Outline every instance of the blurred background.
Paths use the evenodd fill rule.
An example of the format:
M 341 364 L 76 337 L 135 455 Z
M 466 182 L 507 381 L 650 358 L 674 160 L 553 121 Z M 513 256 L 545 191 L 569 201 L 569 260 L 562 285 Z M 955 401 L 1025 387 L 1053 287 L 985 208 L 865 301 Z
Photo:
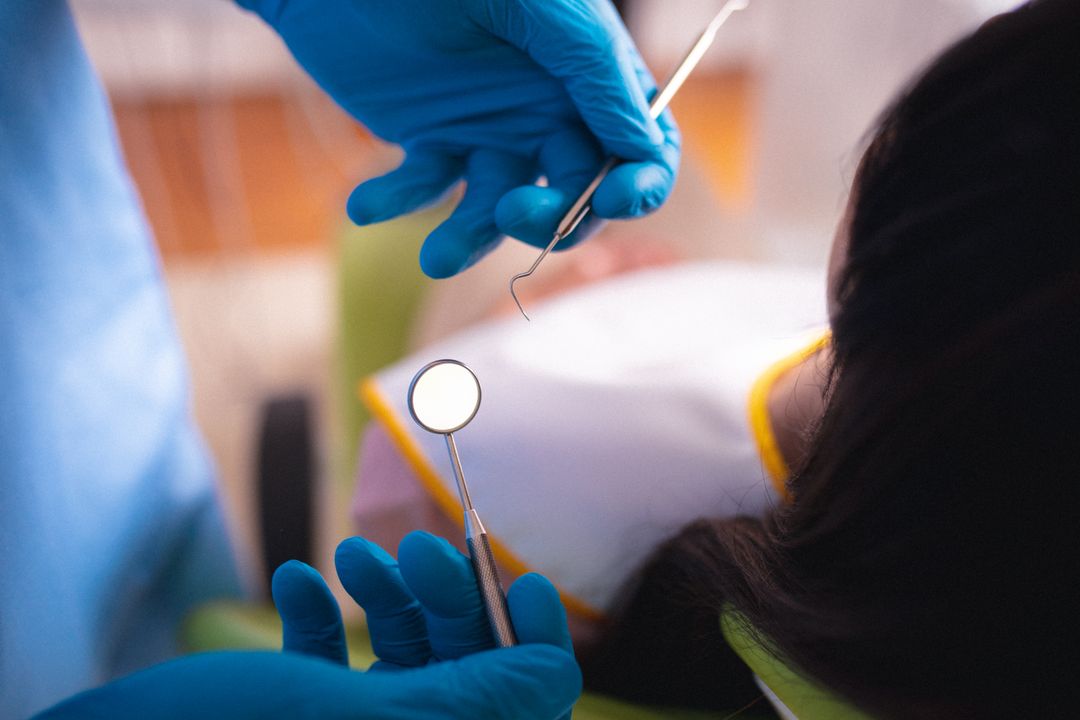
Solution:
M 299 70 L 274 34 L 256 18 L 221 0 L 73 0 L 80 30 L 112 100 L 122 145 L 156 236 L 179 327 L 190 359 L 197 416 L 218 465 L 239 551 L 254 577 L 286 556 L 305 557 L 325 566 L 336 540 L 349 532 L 347 507 L 353 488 L 359 430 L 365 419 L 354 389 L 363 376 L 410 350 L 504 308 L 506 278 L 531 262 L 536 252 L 508 240 L 490 259 L 453 280 L 434 282 L 421 276 L 415 257 L 421 239 L 445 211 L 440 209 L 368 229 L 352 228 L 344 214 L 345 200 L 357 182 L 394 167 L 401 154 L 373 138 L 329 101 Z M 626 265 L 720 257 L 822 266 L 864 134 L 883 105 L 934 52 L 994 13 L 1017 3 L 1002 0 L 758 0 L 724 26 L 712 52 L 672 104 L 686 140 L 681 176 L 669 205 L 647 220 L 610 224 L 594 251 L 583 248 L 544 266 L 549 277 L 572 273 L 576 283 L 610 274 L 612 253 L 629 257 L 642 247 L 654 249 Z M 665 76 L 718 7 L 720 0 L 626 0 L 618 5 L 655 75 Z

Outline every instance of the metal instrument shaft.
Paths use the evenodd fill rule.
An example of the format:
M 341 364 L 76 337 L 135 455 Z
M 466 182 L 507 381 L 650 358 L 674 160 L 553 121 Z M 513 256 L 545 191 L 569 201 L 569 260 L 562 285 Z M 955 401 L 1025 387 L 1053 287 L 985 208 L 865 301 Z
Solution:
M 453 433 L 445 433 L 445 438 L 464 511 L 464 523 L 468 550 L 490 626 L 497 646 L 501 648 L 516 646 L 518 642 L 510 617 L 507 601 L 503 592 L 494 557 L 486 531 L 472 502 L 462 469 Z
M 660 116 L 715 40 L 718 30 L 734 12 L 744 9 L 748 6 L 750 0 L 728 0 L 713 18 L 650 104 L 649 113 L 654 120 Z M 608 174 L 620 161 L 613 157 L 608 159 L 597 174 L 562 218 L 550 242 L 526 271 L 514 275 L 510 280 L 510 292 L 518 308 L 526 320 L 530 320 L 515 291 L 515 282 L 533 274 L 539 265 L 558 243 L 572 233 L 590 212 L 592 198 L 601 183 Z

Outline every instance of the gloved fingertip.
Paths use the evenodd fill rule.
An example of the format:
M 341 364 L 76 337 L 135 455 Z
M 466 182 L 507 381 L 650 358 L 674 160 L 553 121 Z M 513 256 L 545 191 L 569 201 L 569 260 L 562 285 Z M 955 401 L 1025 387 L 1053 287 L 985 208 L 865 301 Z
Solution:
M 510 590 L 520 596 L 541 599 L 541 601 L 559 603 L 558 591 L 548 578 L 536 572 L 529 572 L 522 575 L 515 581 Z
M 668 168 L 656 163 L 627 163 L 614 169 L 599 187 L 592 200 L 593 212 L 600 217 L 610 219 L 620 219 L 641 217 L 658 209 L 669 196 L 674 183 L 674 175 Z
M 550 241 L 562 216 L 569 205 L 565 193 L 557 189 L 534 186 L 523 186 L 510 191 L 501 198 L 495 209 L 495 222 L 500 231 L 519 240 L 538 247 L 545 247 Z
M 270 584 L 270 591 L 274 604 L 286 626 L 293 625 L 302 629 L 314 626 L 321 628 L 341 622 L 341 611 L 334 597 L 319 571 L 298 560 L 289 560 L 274 571 Z
M 274 573 L 275 578 L 280 573 L 287 575 L 294 573 L 300 573 L 305 574 L 311 572 L 318 573 L 313 567 L 302 561 L 294 559 L 290 559 L 278 566 Z
M 377 544 L 363 537 L 355 536 L 341 540 L 335 551 L 335 565 L 339 571 L 344 567 L 350 567 L 371 560 L 386 565 L 391 565 L 395 563 L 394 559 L 387 551 Z
M 479 608 L 480 600 L 475 577 L 469 560 L 445 539 L 421 531 L 411 533 L 404 538 L 399 546 L 398 555 L 401 572 L 406 584 L 421 603 L 431 612 L 441 617 L 457 617 L 468 616 Z
M 507 593 L 507 600 L 517 635 L 521 643 L 539 643 L 553 645 L 573 654 L 573 648 L 567 622 L 567 617 L 557 589 L 547 578 L 536 573 L 527 573 L 516 580 Z
M 316 569 L 298 560 L 289 560 L 278 567 L 272 576 L 271 585 L 272 597 L 277 605 L 280 599 L 286 606 L 298 598 L 307 599 L 307 593 L 313 591 L 317 592 L 326 587 L 325 581 Z
M 346 205 L 346 212 L 351 221 L 357 225 L 362 226 L 376 223 L 391 219 L 399 213 L 390 210 L 389 204 L 381 193 L 377 193 L 369 183 L 365 182 L 356 187 L 350 195 Z
M 351 597 L 370 614 L 382 614 L 395 611 L 415 601 L 403 581 L 396 559 L 377 544 L 361 537 L 354 537 L 341 541 L 335 553 L 335 567 L 342 586 Z
M 433 279 L 443 279 L 452 277 L 464 269 L 465 261 L 461 254 L 435 244 L 431 244 L 430 239 L 422 245 L 419 257 L 419 264 L 424 274 Z
M 398 555 L 401 560 L 407 562 L 424 562 L 433 555 L 443 556 L 452 558 L 463 557 L 459 551 L 446 539 L 424 530 L 414 530 L 406 535 L 399 544 Z
M 451 277 L 465 271 L 494 248 L 502 236 L 493 228 L 486 230 L 468 229 L 468 223 L 455 222 L 451 219 L 441 224 L 430 234 L 421 247 L 419 260 L 422 271 L 431 278 L 440 279 Z

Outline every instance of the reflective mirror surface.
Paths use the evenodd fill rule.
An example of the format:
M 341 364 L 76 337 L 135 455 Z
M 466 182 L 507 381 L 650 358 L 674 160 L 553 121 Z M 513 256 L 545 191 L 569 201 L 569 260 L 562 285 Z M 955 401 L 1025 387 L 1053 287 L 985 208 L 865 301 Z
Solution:
M 451 433 L 465 426 L 475 415 L 479 407 L 481 394 L 479 382 L 471 370 L 458 361 L 446 359 L 432 362 L 420 370 L 410 384 L 408 395 L 409 410 L 416 422 L 430 432 L 444 434 Z

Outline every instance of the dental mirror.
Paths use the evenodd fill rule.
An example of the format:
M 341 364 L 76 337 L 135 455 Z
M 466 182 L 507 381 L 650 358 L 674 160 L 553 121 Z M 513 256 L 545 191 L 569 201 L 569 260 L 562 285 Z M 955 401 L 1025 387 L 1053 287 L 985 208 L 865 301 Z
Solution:
M 486 531 L 473 504 L 465 479 L 453 433 L 467 425 L 475 416 L 479 408 L 481 396 L 480 384 L 475 374 L 461 362 L 449 359 L 441 359 L 427 364 L 414 376 L 408 390 L 408 405 L 410 413 L 417 424 L 428 432 L 444 435 L 464 512 L 466 543 L 495 643 L 500 647 L 509 647 L 517 644 L 517 640 L 499 578 L 496 564 Z
M 455 360 L 444 359 L 432 362 L 422 368 L 413 379 L 408 389 L 408 406 L 413 419 L 424 429 L 437 434 L 449 434 L 461 429 L 473 419 L 480 405 L 481 393 L 478 379 L 465 365 Z

